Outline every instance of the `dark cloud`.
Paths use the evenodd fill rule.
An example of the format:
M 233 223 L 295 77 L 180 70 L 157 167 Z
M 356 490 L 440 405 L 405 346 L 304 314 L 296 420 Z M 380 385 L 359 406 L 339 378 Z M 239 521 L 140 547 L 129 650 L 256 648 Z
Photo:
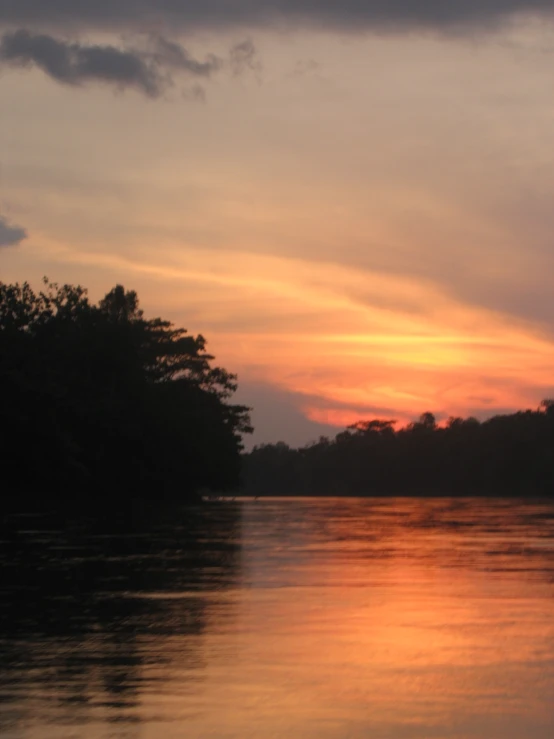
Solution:
M 0 215 L 0 248 L 19 245 L 23 240 L 27 238 L 27 234 L 26 230 L 18 226 L 10 225 L 4 217 Z
M 553 10 L 553 0 L 299 0 L 298 0 L 0 0 L 0 23 L 6 23 L 31 26 L 35 24 L 52 27 L 120 29 L 166 27 L 186 29 L 243 26 L 258 27 L 273 24 L 304 24 L 312 26 L 355 28 L 447 28 L 459 25 L 485 25 L 497 23 L 513 14 L 522 13 L 550 14 Z
M 163 79 L 155 63 L 148 62 L 135 52 L 124 50 L 111 46 L 85 46 L 75 43 L 68 43 L 43 34 L 34 35 L 24 29 L 3 35 L 0 44 L 0 62 L 20 67 L 37 66 L 56 81 L 66 84 L 77 85 L 92 81 L 100 81 L 114 84 L 120 87 L 135 87 L 151 97 L 159 95 L 163 88 Z
M 219 68 L 222 63 L 213 55 L 203 62 L 197 61 L 181 46 L 159 37 L 149 38 L 149 48 L 139 49 L 129 49 L 106 45 L 88 45 L 60 40 L 45 34 L 33 34 L 26 30 L 18 30 L 4 34 L 0 41 L 0 63 L 18 67 L 36 66 L 58 82 L 70 85 L 79 85 L 94 81 L 108 83 L 122 89 L 132 87 L 151 97 L 158 97 L 172 82 L 171 72 L 178 71 L 205 78 Z
M 173 75 L 179 73 L 198 78 L 206 78 L 224 68 L 230 69 L 236 75 L 248 70 L 260 71 L 261 67 L 254 44 L 249 39 L 230 48 L 228 58 L 224 60 L 210 53 L 203 61 L 197 60 L 180 44 L 155 34 L 149 34 L 138 37 L 135 47 L 118 47 L 111 45 L 89 45 L 57 38 L 43 33 L 35 34 L 23 29 L 4 33 L 0 40 L 0 65 L 24 68 L 35 66 L 60 83 L 77 86 L 92 82 L 105 82 L 120 89 L 134 88 L 152 98 L 157 97 L 174 84 Z M 204 100 L 204 90 L 200 85 L 195 85 L 182 92 L 187 99 Z

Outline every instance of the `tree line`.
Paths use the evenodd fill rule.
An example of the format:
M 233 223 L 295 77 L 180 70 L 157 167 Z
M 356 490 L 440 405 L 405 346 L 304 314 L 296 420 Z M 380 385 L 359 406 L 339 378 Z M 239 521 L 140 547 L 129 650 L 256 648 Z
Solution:
M 362 495 L 554 495 L 554 400 L 544 400 L 537 410 L 528 410 L 494 417 L 482 422 L 474 418 L 451 417 L 445 425 L 438 425 L 432 413 L 426 413 L 405 428 L 395 429 L 396 421 L 379 419 L 357 422 L 332 438 L 322 437 L 316 442 L 295 450 L 282 442 L 257 446 L 243 458 L 243 489 L 247 494 Z
M 43 289 L 36 293 L 28 283 L 0 284 L 0 450 L 3 500 L 22 492 L 52 500 L 92 495 L 96 498 L 125 499 L 140 495 L 188 500 L 198 495 L 199 489 L 220 490 L 234 488 L 239 483 L 243 434 L 251 432 L 248 408 L 231 402 L 237 387 L 236 376 L 212 364 L 213 358 L 206 351 L 206 341 L 201 335 L 193 336 L 162 318 L 145 319 L 136 294 L 118 285 L 96 304 L 91 303 L 84 287 L 51 283 L 45 279 Z

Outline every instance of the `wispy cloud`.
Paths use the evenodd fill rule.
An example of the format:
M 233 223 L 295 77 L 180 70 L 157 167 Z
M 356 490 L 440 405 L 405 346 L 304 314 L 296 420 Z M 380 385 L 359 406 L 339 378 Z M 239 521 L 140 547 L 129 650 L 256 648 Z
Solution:
M 224 63 L 222 59 L 213 54 L 208 55 L 204 61 L 200 61 L 196 59 L 180 44 L 174 41 L 171 41 L 159 35 L 150 36 L 151 50 L 141 52 L 143 56 L 157 64 L 161 67 L 165 67 L 183 71 L 195 76 L 202 77 L 208 77 L 213 73 L 221 69 Z
M 248 70 L 259 74 L 261 71 L 261 64 L 256 47 L 251 39 L 247 39 L 234 45 L 231 49 L 229 55 L 230 66 L 234 74 L 238 75 Z
M 23 240 L 27 238 L 27 231 L 22 227 L 10 224 L 5 217 L 0 215 L 0 248 L 19 245 Z
M 490 416 L 497 409 L 534 407 L 554 390 L 551 369 L 554 362 L 554 342 L 533 325 L 455 300 L 430 281 L 411 279 L 380 272 L 356 270 L 335 264 L 235 253 L 232 260 L 222 260 L 219 251 L 189 250 L 183 259 L 161 252 L 159 265 L 138 262 L 107 254 L 61 253 L 58 258 L 133 275 L 133 285 L 140 290 L 140 279 L 164 281 L 164 311 L 191 313 L 201 304 L 201 323 L 219 360 L 238 371 L 242 381 L 266 383 L 293 395 L 298 408 L 309 418 L 320 423 L 343 425 L 369 415 L 385 415 L 405 421 L 428 409 L 441 416 L 471 412 Z M 363 285 L 369 297 L 360 297 Z

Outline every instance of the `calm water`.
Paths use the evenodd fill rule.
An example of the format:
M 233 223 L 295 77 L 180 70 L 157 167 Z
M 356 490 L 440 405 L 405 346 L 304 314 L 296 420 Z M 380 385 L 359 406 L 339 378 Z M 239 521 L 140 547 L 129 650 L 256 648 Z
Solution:
M 554 504 L 472 500 L 275 500 L 216 505 L 193 511 L 142 512 L 108 525 L 89 519 L 67 521 L 36 515 L 7 517 L 0 532 L 0 736 L 39 739 L 117 739 L 286 737 L 304 739 L 465 739 L 551 739 L 554 735 Z

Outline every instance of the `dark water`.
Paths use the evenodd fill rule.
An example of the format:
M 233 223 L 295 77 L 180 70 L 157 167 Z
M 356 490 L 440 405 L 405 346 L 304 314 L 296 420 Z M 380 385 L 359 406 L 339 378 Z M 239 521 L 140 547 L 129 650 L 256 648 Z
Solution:
M 0 533 L 0 733 L 1 737 L 112 739 L 292 737 L 302 739 L 466 739 L 552 739 L 554 735 L 554 504 L 472 500 L 275 500 L 215 505 L 196 510 L 140 511 L 107 524 L 89 517 L 64 520 L 48 515 L 6 516 Z

